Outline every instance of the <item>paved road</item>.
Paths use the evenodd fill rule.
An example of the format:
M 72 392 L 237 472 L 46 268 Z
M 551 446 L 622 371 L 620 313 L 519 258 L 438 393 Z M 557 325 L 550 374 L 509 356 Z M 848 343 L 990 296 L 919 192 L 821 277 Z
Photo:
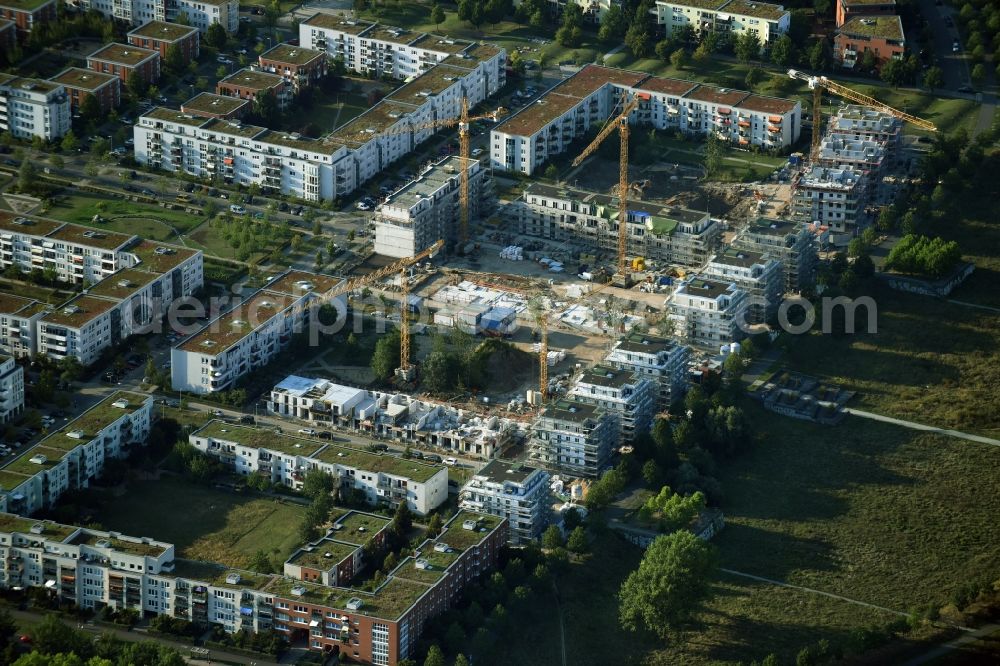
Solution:
M 933 41 L 929 46 L 934 52 L 936 63 L 942 70 L 944 77 L 944 89 L 951 90 L 956 90 L 962 86 L 971 85 L 971 80 L 969 67 L 963 51 L 956 53 L 952 50 L 954 40 L 960 40 L 960 36 L 955 19 L 958 12 L 954 12 L 949 4 L 936 5 L 934 0 L 920 0 L 919 4 L 921 13 L 932 27 Z M 948 27 L 945 22 L 948 17 L 953 18 L 954 26 Z
M 851 414 L 855 416 L 902 426 L 911 429 L 935 433 L 968 440 L 979 443 L 1000 447 L 1000 440 L 978 435 L 970 434 L 950 429 L 941 428 L 895 418 L 851 408 L 844 408 L 845 413 Z
M 992 623 L 970 632 L 935 648 L 915 658 L 905 662 L 904 666 L 916 666 L 935 661 L 952 651 L 957 650 L 965 646 L 969 646 L 976 641 L 992 633 L 1000 631 L 1000 624 Z

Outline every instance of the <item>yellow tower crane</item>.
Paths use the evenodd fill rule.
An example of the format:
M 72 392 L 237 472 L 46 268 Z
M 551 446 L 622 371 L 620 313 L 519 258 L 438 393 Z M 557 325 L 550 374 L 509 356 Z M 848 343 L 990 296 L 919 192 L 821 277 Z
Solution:
M 395 372 L 403 381 L 413 381 L 415 367 L 411 364 L 410 341 L 409 308 L 409 289 L 408 268 L 425 258 L 433 257 L 444 245 L 444 240 L 439 240 L 432 245 L 414 256 L 402 260 L 395 265 L 403 264 L 399 267 L 401 288 L 400 313 L 400 368 Z
M 491 112 L 473 116 L 469 116 L 467 99 L 464 95 L 461 101 L 461 112 L 458 118 L 444 119 L 429 123 L 412 124 L 387 130 L 383 132 L 374 134 L 367 132 L 358 133 L 357 141 L 368 141 L 376 137 L 385 137 L 411 133 L 427 129 L 436 130 L 457 126 L 459 130 L 460 148 L 459 153 L 462 163 L 462 167 L 460 175 L 460 226 L 458 236 L 458 243 L 464 243 L 468 238 L 469 208 L 469 191 L 468 166 L 471 159 L 470 152 L 470 127 L 472 122 L 489 119 L 495 121 L 506 113 L 505 107 L 499 107 Z
M 812 107 L 813 121 L 811 140 L 811 149 L 814 158 L 819 147 L 821 135 L 821 112 L 820 114 L 822 91 L 824 90 L 855 103 L 889 114 L 898 119 L 912 124 L 922 129 L 933 132 L 937 132 L 937 127 L 930 122 L 894 108 L 881 102 L 874 98 L 856 91 L 833 81 L 824 76 L 815 76 L 791 68 L 788 72 L 789 77 L 796 80 L 805 81 L 813 92 L 813 103 Z
M 617 279 L 627 287 L 628 266 L 626 261 L 627 245 L 627 202 L 629 190 L 628 175 L 628 147 L 629 129 L 628 118 L 631 112 L 637 108 L 639 103 L 639 96 L 634 96 L 624 106 L 621 113 L 611 121 L 607 123 L 594 139 L 572 163 L 574 167 L 578 166 L 588 157 L 594 153 L 601 144 L 614 130 L 618 129 L 620 137 L 619 209 L 618 250 L 618 256 Z

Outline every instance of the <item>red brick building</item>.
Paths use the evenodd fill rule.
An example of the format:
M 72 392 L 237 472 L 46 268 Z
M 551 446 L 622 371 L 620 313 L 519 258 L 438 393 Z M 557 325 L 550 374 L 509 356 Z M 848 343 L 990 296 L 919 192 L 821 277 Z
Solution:
M 861 67 L 865 59 L 865 52 L 871 52 L 875 68 L 878 72 L 890 59 L 902 59 L 905 49 L 905 38 L 900 17 L 894 16 L 856 16 L 839 28 L 834 39 L 834 59 L 843 67 L 853 69 Z
M 198 95 L 181 104 L 182 113 L 208 118 L 214 118 L 228 120 L 237 120 L 243 118 L 250 110 L 250 102 L 237 98 L 224 96 L 206 92 Z
M 14 22 L 17 32 L 22 38 L 28 34 L 35 25 L 50 21 L 54 21 L 57 17 L 57 0 L 1 0 L 0 5 L 0 19 L 6 19 Z
M 75 113 L 87 96 L 94 96 L 102 112 L 107 113 L 119 106 L 120 100 L 121 80 L 113 74 L 107 74 L 86 69 L 73 67 L 65 70 L 49 80 L 63 85 L 70 98 L 71 108 Z
M 17 34 L 15 22 L 4 19 L 0 21 L 0 51 L 8 52 L 17 44 Z
M 284 109 L 290 101 L 292 96 L 292 89 L 290 85 L 282 76 L 249 69 L 242 69 L 221 80 L 217 83 L 216 94 L 253 101 L 258 95 L 270 90 L 274 93 L 279 108 Z
M 861 15 L 892 15 L 896 14 L 896 4 L 895 0 L 836 0 L 836 9 L 835 18 L 837 27 L 841 26 L 853 17 Z
M 112 74 L 120 78 L 123 84 L 127 84 L 132 75 L 139 75 L 149 84 L 157 83 L 160 76 L 160 53 L 156 51 L 131 45 L 116 43 L 111 43 L 100 48 L 87 58 L 87 68 L 97 72 Z
M 296 92 L 312 84 L 326 75 L 327 71 L 327 60 L 325 52 L 303 48 L 299 46 L 284 43 L 278 45 L 259 56 L 259 65 L 263 71 L 283 76 L 293 87 Z
M 185 63 L 197 58 L 200 53 L 200 43 L 199 32 L 196 28 L 179 24 L 161 21 L 151 21 L 131 31 L 127 36 L 129 44 L 159 52 L 161 58 L 166 58 L 168 49 L 174 44 L 178 47 Z

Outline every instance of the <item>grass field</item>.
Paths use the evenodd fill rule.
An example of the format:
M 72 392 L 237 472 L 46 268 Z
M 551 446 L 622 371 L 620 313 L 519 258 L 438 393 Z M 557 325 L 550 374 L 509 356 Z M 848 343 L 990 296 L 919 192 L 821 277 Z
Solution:
M 222 237 L 220 228 L 212 227 L 206 219 L 203 223 L 185 236 L 185 246 L 200 249 L 207 255 L 229 259 L 236 259 L 236 250 Z M 270 253 L 273 247 L 269 247 L 262 253 L 257 253 L 250 256 L 249 261 L 255 261 Z
M 871 293 L 878 306 L 878 331 L 874 334 L 862 333 L 850 336 L 823 335 L 815 331 L 796 338 L 783 362 L 788 367 L 861 392 L 850 406 L 909 420 L 997 437 L 1000 433 L 1000 414 L 993 399 L 983 392 L 1000 385 L 1000 314 L 953 304 L 940 300 L 905 294 L 882 288 Z M 960 289 L 954 297 L 962 298 Z
M 120 200 L 93 194 L 84 194 L 76 193 L 68 196 L 60 196 L 47 214 L 51 217 L 64 221 L 122 233 L 136 234 L 148 239 L 177 242 L 176 232 L 185 233 L 201 224 L 204 218 L 177 210 L 171 210 L 148 204 Z M 109 221 L 98 223 L 91 222 L 96 214 Z
M 246 566 L 257 549 L 265 551 L 273 561 L 283 561 L 299 544 L 297 531 L 304 508 L 298 505 L 245 496 L 163 476 L 159 481 L 134 482 L 124 497 L 120 497 L 95 519 L 106 529 L 115 530 L 131 535 L 145 535 L 150 533 L 150 516 L 156 516 L 155 538 L 174 544 L 180 557 L 211 561 L 234 567 Z
M 342 92 L 332 96 L 332 98 L 312 105 L 307 108 L 293 107 L 282 119 L 282 127 L 290 131 L 301 131 L 310 125 L 320 128 L 322 134 L 327 133 L 351 120 L 370 108 L 366 96 L 351 92 Z

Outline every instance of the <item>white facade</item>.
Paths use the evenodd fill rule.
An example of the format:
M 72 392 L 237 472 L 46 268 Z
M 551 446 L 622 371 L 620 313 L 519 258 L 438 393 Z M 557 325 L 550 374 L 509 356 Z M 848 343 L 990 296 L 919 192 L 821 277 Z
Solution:
M 833 243 L 846 243 L 868 220 L 865 209 L 868 191 L 868 180 L 863 173 L 846 169 L 831 169 L 817 166 L 799 174 L 792 182 L 792 217 L 805 222 L 813 222 L 829 227 Z
M 33 357 L 37 351 L 37 331 L 38 321 L 50 307 L 35 300 L 6 293 L 0 292 L 0 354 L 8 355 L 16 358 Z
M 106 459 L 126 457 L 131 446 L 144 445 L 150 430 L 153 400 L 150 396 L 119 391 L 85 412 L 79 417 L 52 433 L 0 470 L 0 495 L 5 499 L 5 510 L 23 515 L 29 515 L 41 510 L 51 508 L 62 494 L 68 490 L 88 487 L 90 480 L 101 476 Z
M 9 356 L 0 356 L 0 423 L 6 423 L 23 412 L 24 403 L 24 375 L 23 368 L 17 364 L 14 358 Z
M 378 206 L 376 213 L 374 250 L 378 254 L 399 258 L 414 256 L 441 239 L 453 241 L 459 237 L 460 215 L 459 195 L 462 163 L 462 157 L 448 157 L 438 162 L 388 197 L 386 201 Z M 492 196 L 491 181 L 478 160 L 469 160 L 467 166 L 469 189 L 469 221 L 479 217 Z
M 370 504 L 387 503 L 392 507 L 405 500 L 411 510 L 424 516 L 448 499 L 448 472 L 443 466 L 402 459 L 388 454 L 375 454 L 359 449 L 324 443 L 320 440 L 283 435 L 275 438 L 273 431 L 229 424 L 214 421 L 190 436 L 190 442 L 195 448 L 232 466 L 240 475 L 264 474 L 273 482 L 299 489 L 309 470 L 319 470 L 333 477 L 341 492 L 353 489 L 362 493 Z
M 658 388 L 652 380 L 643 375 L 634 374 L 628 370 L 618 369 L 607 366 L 596 366 L 584 370 L 575 380 L 568 393 L 569 397 L 581 402 L 594 405 L 615 416 L 619 432 L 618 444 L 625 444 L 650 431 Z
M 817 260 L 816 237 L 811 224 L 777 219 L 759 218 L 754 220 L 734 238 L 732 247 L 770 255 L 781 262 L 784 281 L 783 289 L 786 293 L 799 292 L 814 285 Z
M 0 74 L 0 130 L 9 132 L 16 139 L 30 139 L 36 136 L 49 141 L 62 137 L 71 127 L 70 97 L 62 85 L 40 79 L 23 78 Z
M 577 477 L 587 477 L 596 478 L 610 463 L 613 450 L 619 438 L 619 425 L 616 418 L 602 408 L 575 400 L 565 399 L 548 404 L 533 425 L 528 445 L 530 461 L 550 471 Z
M 748 0 L 719 0 L 715 2 L 672 0 L 657 0 L 655 11 L 657 22 L 668 36 L 676 30 L 691 26 L 695 33 L 716 32 L 738 35 L 745 33 L 755 34 L 760 40 L 762 48 L 789 30 L 791 13 L 780 5 Z
M 752 323 L 763 323 L 776 315 L 784 289 L 781 262 L 773 257 L 755 252 L 728 247 L 710 259 L 701 274 L 717 281 L 734 283 L 748 295 L 748 303 L 747 322 Z
M 123 21 L 135 26 L 140 26 L 153 20 L 175 22 L 183 16 L 187 18 L 187 23 L 204 34 L 213 23 L 220 23 L 229 34 L 237 32 L 239 25 L 239 0 L 78 0 L 78 6 L 85 10 L 95 10 L 107 17 Z
M 211 393 L 233 388 L 239 379 L 256 369 L 264 366 L 289 345 L 294 335 L 307 331 L 313 311 L 325 302 L 335 300 L 323 296 L 344 281 L 335 277 L 299 271 L 289 271 L 233 308 L 215 318 L 201 330 L 171 349 L 171 381 L 174 390 L 198 393 Z M 340 296 L 343 312 L 347 308 Z
M 694 82 L 656 77 L 638 72 L 587 65 L 576 74 L 555 85 L 540 98 L 495 126 L 491 133 L 491 158 L 494 168 L 531 174 L 546 161 L 568 149 L 574 140 L 599 127 L 616 112 L 625 97 L 638 97 L 639 103 L 628 119 L 633 127 L 650 127 L 701 137 L 713 133 L 719 138 L 738 146 L 755 146 L 769 150 L 786 150 L 799 138 L 801 127 L 801 104 L 796 101 L 755 95 L 748 92 L 721 88 Z
M 739 325 L 745 321 L 749 302 L 747 293 L 734 284 L 695 277 L 684 280 L 667 301 L 669 316 L 675 323 L 675 335 L 692 345 L 705 348 L 717 348 L 721 345 L 740 340 L 745 336 Z
M 646 376 L 658 384 L 657 404 L 660 409 L 668 409 L 673 402 L 681 398 L 685 392 L 687 381 L 687 366 L 690 355 L 690 348 L 669 338 L 637 333 L 632 333 L 617 342 L 605 358 L 604 363 L 612 367 L 629 371 L 638 376 Z
M 518 463 L 495 459 L 473 475 L 461 490 L 459 505 L 461 509 L 509 519 L 510 541 L 511 545 L 519 545 L 538 538 L 548 523 L 549 503 L 549 475 L 544 470 Z

